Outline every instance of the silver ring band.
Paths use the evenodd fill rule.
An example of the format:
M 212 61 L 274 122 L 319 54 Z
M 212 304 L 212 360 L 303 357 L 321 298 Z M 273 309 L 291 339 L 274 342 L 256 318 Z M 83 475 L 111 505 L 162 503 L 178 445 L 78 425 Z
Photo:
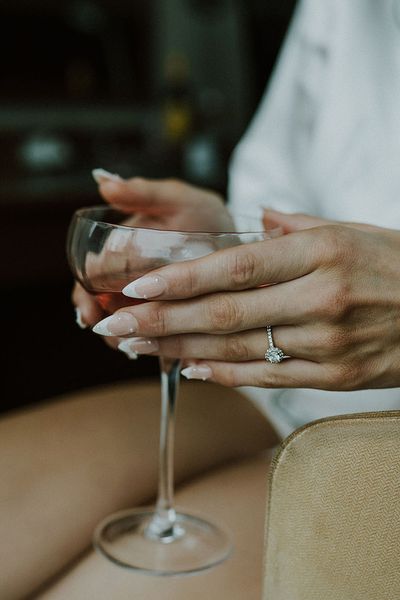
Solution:
M 273 341 L 272 332 L 272 326 L 267 325 L 266 330 L 268 342 L 268 348 L 264 355 L 266 361 L 272 364 L 277 364 L 283 361 L 285 358 L 289 358 L 283 351 L 283 350 L 275 346 Z

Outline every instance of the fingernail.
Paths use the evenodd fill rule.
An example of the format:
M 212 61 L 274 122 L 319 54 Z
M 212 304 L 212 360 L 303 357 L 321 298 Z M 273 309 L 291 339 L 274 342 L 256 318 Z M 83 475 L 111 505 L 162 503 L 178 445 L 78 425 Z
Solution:
M 160 276 L 144 276 L 127 285 L 121 292 L 128 297 L 146 299 L 156 297 L 165 291 L 166 287 L 166 283 Z
M 79 308 L 77 306 L 75 309 L 76 319 L 75 319 L 78 326 L 82 329 L 87 329 L 88 327 L 88 325 L 83 321 L 81 312 Z
M 122 343 L 121 342 L 118 346 L 118 349 L 126 355 L 126 357 L 130 360 L 137 360 L 138 358 L 138 354 L 127 347 L 127 348 L 122 347 Z
M 138 338 L 131 338 L 121 341 L 118 347 L 121 351 L 126 352 L 133 352 L 137 354 L 149 354 L 153 352 L 157 352 L 159 348 L 159 345 L 157 341 L 152 339 L 144 338 L 136 337 Z
M 112 181 L 117 182 L 122 181 L 122 179 L 118 174 L 114 174 L 107 171 L 101 168 L 97 168 L 92 170 L 92 175 L 95 181 L 99 184 L 106 181 Z
M 212 377 L 212 371 L 210 367 L 206 365 L 193 365 L 186 368 L 181 371 L 181 374 L 187 379 L 191 379 L 202 380 L 204 381 Z
M 105 336 L 120 336 L 135 333 L 138 325 L 137 320 L 130 313 L 124 312 L 118 312 L 102 320 L 93 327 L 93 332 Z

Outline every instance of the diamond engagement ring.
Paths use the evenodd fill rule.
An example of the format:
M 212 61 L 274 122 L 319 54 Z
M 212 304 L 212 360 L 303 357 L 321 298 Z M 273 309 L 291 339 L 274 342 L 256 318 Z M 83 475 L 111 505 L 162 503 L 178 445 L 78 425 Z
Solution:
M 274 345 L 273 341 L 272 332 L 272 327 L 267 325 L 266 330 L 268 341 L 269 346 L 264 356 L 266 361 L 270 363 L 275 364 L 282 362 L 285 358 L 289 358 L 282 350 Z

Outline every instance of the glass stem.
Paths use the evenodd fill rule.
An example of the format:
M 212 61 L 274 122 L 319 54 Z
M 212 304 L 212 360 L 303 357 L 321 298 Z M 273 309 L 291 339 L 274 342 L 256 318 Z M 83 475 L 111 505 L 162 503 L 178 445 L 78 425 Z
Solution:
M 160 356 L 161 386 L 161 409 L 160 432 L 158 495 L 155 514 L 146 531 L 146 536 L 165 542 L 169 542 L 180 537 L 180 528 L 175 528 L 176 516 L 174 505 L 174 431 L 176 402 L 178 390 L 180 370 L 180 361 L 176 359 L 167 359 Z

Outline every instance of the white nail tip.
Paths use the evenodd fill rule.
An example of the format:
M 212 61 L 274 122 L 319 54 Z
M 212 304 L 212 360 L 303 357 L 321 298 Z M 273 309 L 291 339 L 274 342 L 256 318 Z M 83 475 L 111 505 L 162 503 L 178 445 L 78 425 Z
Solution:
M 123 180 L 122 179 L 118 174 L 114 174 L 109 172 L 104 169 L 100 168 L 97 168 L 92 170 L 92 175 L 95 181 L 99 184 L 100 184 L 105 180 L 118 182 Z
M 212 370 L 207 366 L 189 366 L 181 371 L 181 373 L 186 379 L 191 380 L 191 379 L 202 380 L 204 381 L 208 379 L 212 376 Z
M 100 335 L 107 336 L 112 336 L 113 334 L 109 331 L 107 326 L 109 322 L 112 317 L 106 317 L 106 318 L 96 324 L 92 329 L 93 332 Z
M 139 355 L 135 352 L 129 349 L 125 349 L 120 347 L 120 344 L 118 347 L 120 351 L 124 353 L 127 357 L 128 359 L 133 360 L 137 360 Z
M 131 360 L 137 360 L 139 356 L 139 354 L 130 348 L 130 340 L 123 340 L 118 344 L 118 348 L 121 352 L 125 353 L 127 357 Z
M 75 308 L 76 319 L 75 320 L 78 326 L 82 329 L 87 329 L 88 327 L 88 325 L 83 321 L 81 312 L 79 308 Z
M 139 339 L 137 338 L 129 338 L 128 340 L 124 340 L 119 343 L 117 348 L 123 352 L 133 352 L 136 354 L 131 348 L 130 345 L 133 339 Z
M 135 289 L 135 283 L 131 283 L 127 285 L 122 289 L 122 292 L 125 296 L 138 299 L 146 299 L 146 296 L 138 294 Z

